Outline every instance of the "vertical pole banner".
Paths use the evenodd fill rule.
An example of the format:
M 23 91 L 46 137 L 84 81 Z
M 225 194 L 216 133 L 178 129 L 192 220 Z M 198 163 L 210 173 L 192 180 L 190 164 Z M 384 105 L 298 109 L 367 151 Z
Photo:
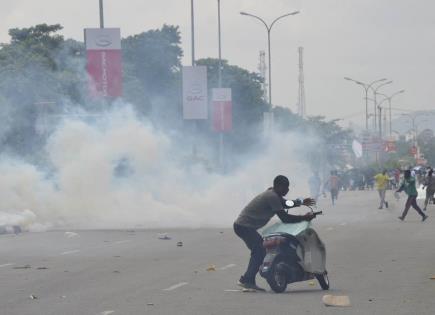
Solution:
M 187 120 L 190 119 L 208 119 L 208 103 L 207 80 L 207 68 L 204 66 L 184 66 L 182 71 L 183 95 L 183 118 Z
M 85 42 L 87 53 L 87 72 L 90 78 L 89 87 L 91 96 L 95 97 L 114 98 L 122 96 L 122 60 L 121 45 L 120 28 L 87 28 L 84 30 L 85 36 Z
M 215 88 L 212 90 L 213 110 L 213 127 L 214 131 L 219 132 L 227 132 L 232 130 L 232 90 L 229 88 Z

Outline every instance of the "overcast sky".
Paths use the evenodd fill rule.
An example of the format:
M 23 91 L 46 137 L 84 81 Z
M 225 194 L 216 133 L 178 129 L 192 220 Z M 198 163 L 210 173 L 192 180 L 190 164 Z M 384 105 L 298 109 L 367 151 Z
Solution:
M 259 21 L 240 15 L 241 10 L 260 16 L 269 21 L 280 15 L 300 9 L 301 14 L 289 17 L 278 22 L 272 31 L 272 62 L 273 96 L 274 104 L 286 106 L 295 111 L 298 92 L 298 59 L 297 48 L 302 45 L 305 50 L 305 83 L 307 110 L 308 115 L 324 115 L 330 118 L 345 118 L 363 125 L 364 111 L 363 88 L 342 78 L 347 76 L 366 82 L 385 77 L 395 82 L 381 90 L 388 95 L 402 89 L 407 91 L 393 100 L 393 107 L 409 109 L 435 109 L 435 1 L 429 0 L 222 0 L 222 33 L 223 57 L 231 63 L 253 71 L 257 71 L 260 50 L 267 50 L 267 40 L 265 28 Z M 59 23 L 64 26 L 63 36 L 83 40 L 83 27 L 97 27 L 99 22 L 98 0 L 1 0 L 0 21 L 0 42 L 8 42 L 7 29 L 15 27 L 26 27 L 40 23 Z M 190 0 L 105 0 L 105 27 L 120 27 L 123 37 L 151 29 L 160 28 L 164 23 L 181 26 L 185 65 L 190 64 Z M 217 57 L 217 0 L 195 0 L 196 26 L 196 58 Z

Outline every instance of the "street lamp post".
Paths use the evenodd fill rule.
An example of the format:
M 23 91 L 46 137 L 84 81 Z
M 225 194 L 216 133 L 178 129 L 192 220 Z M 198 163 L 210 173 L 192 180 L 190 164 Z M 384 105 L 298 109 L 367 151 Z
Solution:
M 221 41 L 221 11 L 220 0 L 217 0 L 218 8 L 218 56 L 219 60 L 218 67 L 219 67 L 218 72 L 218 87 L 221 88 L 222 86 L 222 60 Z
M 401 90 L 399 91 L 398 91 L 389 96 L 386 95 L 381 93 L 376 93 L 383 96 L 384 96 L 387 101 L 388 99 L 389 107 L 389 135 L 391 138 L 392 134 L 392 110 L 391 103 L 392 98 L 399 94 L 406 92 L 404 91 L 406 90 Z
M 103 0 L 99 0 L 99 6 L 100 22 L 100 28 L 104 28 L 104 15 L 103 4 Z
M 344 77 L 344 79 L 350 81 L 354 82 L 359 85 L 360 85 L 364 88 L 365 92 L 365 98 L 366 116 L 366 131 L 368 131 L 368 121 L 369 117 L 368 108 L 368 90 L 373 87 L 372 86 L 373 84 L 388 80 L 385 78 L 379 79 L 372 82 L 368 84 L 362 82 L 348 77 Z
M 285 17 L 298 14 L 301 11 L 294 11 L 294 12 L 282 15 L 277 18 L 269 25 L 261 18 L 252 14 L 251 14 L 244 12 L 240 12 L 241 15 L 249 16 L 254 18 L 257 19 L 263 23 L 267 30 L 268 42 L 268 53 L 269 75 L 269 103 L 271 107 L 272 105 L 272 92 L 271 61 L 271 32 L 272 28 L 277 21 Z
M 195 41 L 194 22 L 194 0 L 191 0 L 191 40 L 192 58 L 192 66 L 195 66 Z
M 375 132 L 377 129 L 376 122 L 376 118 L 377 100 L 377 92 L 380 88 L 384 86 L 392 83 L 393 81 L 390 80 L 390 81 L 385 82 L 381 84 L 375 88 L 372 88 L 374 95 L 374 111 L 375 113 L 374 126 Z M 380 125 L 379 126 L 380 128 Z

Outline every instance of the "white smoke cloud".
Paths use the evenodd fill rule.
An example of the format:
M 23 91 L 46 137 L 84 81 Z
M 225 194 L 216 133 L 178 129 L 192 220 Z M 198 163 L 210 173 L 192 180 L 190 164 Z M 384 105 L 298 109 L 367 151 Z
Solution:
M 186 168 L 186 148 L 189 144 L 176 142 L 165 134 L 154 129 L 150 123 L 139 120 L 129 105 L 121 104 L 93 119 L 65 117 L 49 138 L 45 149 L 50 167 L 42 169 L 28 163 L 3 156 L 0 161 L 0 211 L 19 213 L 31 218 L 23 221 L 29 226 L 52 228 L 125 228 L 132 227 L 149 228 L 172 227 L 218 227 L 231 225 L 245 204 L 256 194 L 271 186 L 273 178 L 278 174 L 288 175 L 291 182 L 289 198 L 307 195 L 306 179 L 309 175 L 309 167 L 302 161 L 298 152 L 316 144 L 314 139 L 311 144 L 306 138 L 303 145 L 297 136 L 290 134 L 277 134 L 272 137 L 257 158 L 246 159 L 241 168 L 228 176 L 207 171 L 203 166 L 190 161 Z

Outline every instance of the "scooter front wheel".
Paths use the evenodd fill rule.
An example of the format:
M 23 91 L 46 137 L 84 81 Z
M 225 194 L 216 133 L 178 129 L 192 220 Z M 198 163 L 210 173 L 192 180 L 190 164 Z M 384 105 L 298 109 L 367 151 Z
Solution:
M 287 287 L 287 276 L 280 264 L 284 264 L 281 262 L 279 262 L 273 265 L 270 275 L 266 279 L 272 290 L 277 293 L 281 293 L 285 291 Z
M 327 275 L 327 273 L 323 274 L 316 274 L 315 276 L 318 281 L 320 285 L 323 290 L 329 290 L 329 279 Z

